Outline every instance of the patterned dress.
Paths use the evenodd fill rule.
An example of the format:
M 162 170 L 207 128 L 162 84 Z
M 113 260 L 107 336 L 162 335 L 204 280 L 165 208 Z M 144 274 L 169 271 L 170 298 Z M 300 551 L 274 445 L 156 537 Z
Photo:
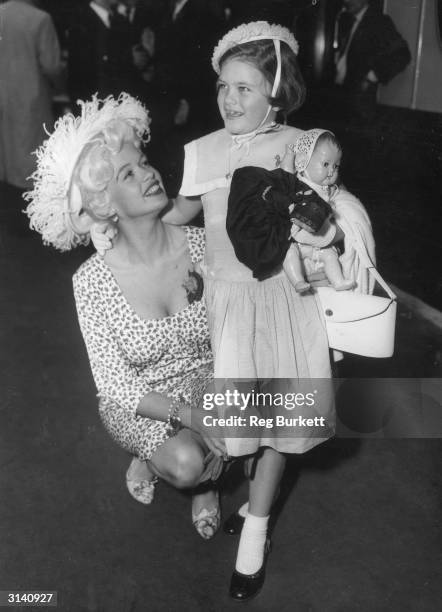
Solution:
M 213 371 L 212 360 L 204 299 L 197 300 L 175 314 L 158 319 L 144 319 L 137 315 L 122 293 L 111 271 L 101 257 L 94 255 L 79 268 L 73 278 L 74 292 L 80 326 L 85 342 L 100 402 L 99 413 L 105 427 L 115 441 L 129 452 L 147 461 L 168 436 L 164 422 L 140 416 L 136 412 L 140 399 L 151 390 L 190 402 L 199 399 Z M 191 260 L 194 264 L 202 258 L 204 251 L 204 229 L 185 227 Z

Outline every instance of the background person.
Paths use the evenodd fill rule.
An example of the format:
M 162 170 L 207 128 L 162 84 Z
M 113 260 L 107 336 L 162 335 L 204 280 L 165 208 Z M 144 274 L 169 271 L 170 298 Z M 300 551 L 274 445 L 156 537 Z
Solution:
M 79 9 L 69 28 L 68 35 L 68 92 L 73 105 L 79 99 L 86 100 L 96 93 L 101 97 L 109 95 L 118 95 L 122 91 L 133 93 L 141 70 L 148 59 L 141 48 L 134 54 L 131 23 L 117 11 L 119 0 L 94 0 Z
M 27 179 L 35 169 L 35 159 L 31 154 L 42 142 L 45 137 L 44 125 L 49 131 L 53 123 L 51 102 L 53 81 L 61 71 L 60 47 L 55 29 L 51 17 L 46 13 L 36 8 L 31 0 L 10 0 L 0 6 L 0 21 L 2 25 L 0 43 L 0 179 L 20 188 L 30 187 Z
M 377 85 L 380 83 L 385 84 L 406 68 L 412 58 L 406 42 L 396 28 L 391 18 L 383 14 L 378 2 L 371 0 L 343 0 L 342 10 L 338 14 L 335 27 L 335 49 L 333 82 L 344 104 L 342 111 L 345 116 L 346 109 L 361 117 L 370 116 L 375 108 Z

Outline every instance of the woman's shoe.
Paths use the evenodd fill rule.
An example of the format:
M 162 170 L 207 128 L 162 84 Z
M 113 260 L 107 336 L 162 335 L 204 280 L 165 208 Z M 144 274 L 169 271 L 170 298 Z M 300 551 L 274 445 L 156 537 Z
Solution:
M 246 518 L 242 516 L 236 511 L 230 515 L 226 520 L 223 525 L 223 531 L 228 535 L 236 535 L 240 534 Z
M 134 473 L 134 467 L 139 460 L 135 457 L 134 457 L 126 473 L 126 486 L 131 496 L 140 503 L 147 505 L 151 504 L 154 498 L 155 486 L 159 479 L 156 476 L 149 480 L 145 479 L 135 478 L 131 475 Z
M 195 528 L 198 533 L 202 538 L 207 540 L 212 538 L 218 530 L 221 522 L 221 517 L 218 492 L 216 492 L 216 498 L 217 502 L 215 507 L 210 510 L 204 507 L 196 514 L 192 511 L 192 521 Z
M 270 538 L 266 540 L 263 563 L 260 569 L 255 573 L 250 575 L 241 573 L 236 570 L 232 574 L 229 592 L 230 597 L 237 601 L 246 601 L 257 595 L 263 586 L 265 579 L 265 569 L 267 558 L 271 548 L 271 543 Z

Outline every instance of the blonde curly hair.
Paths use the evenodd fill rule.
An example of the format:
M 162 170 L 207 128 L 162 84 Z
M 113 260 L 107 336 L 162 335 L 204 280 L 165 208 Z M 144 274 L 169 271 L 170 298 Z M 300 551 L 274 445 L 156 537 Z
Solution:
M 85 212 L 93 219 L 110 219 L 114 213 L 106 188 L 113 177 L 112 155 L 119 152 L 126 141 L 133 141 L 137 147 L 150 139 L 150 120 L 147 109 L 137 100 L 124 92 L 117 99 L 111 96 L 101 101 L 96 95 L 88 102 L 79 101 L 81 113 L 78 118 L 69 113 L 58 120 L 52 133 L 37 151 L 37 169 L 31 177 L 34 182 L 34 189 L 25 193 L 24 197 L 29 203 L 25 211 L 30 219 L 30 227 L 42 234 L 44 244 L 49 244 L 62 251 L 67 251 L 78 245 L 89 243 L 90 235 L 78 221 Z

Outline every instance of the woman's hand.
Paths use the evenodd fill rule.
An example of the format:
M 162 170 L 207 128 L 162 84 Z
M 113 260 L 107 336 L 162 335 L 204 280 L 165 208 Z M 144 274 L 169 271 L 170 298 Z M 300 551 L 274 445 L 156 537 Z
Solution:
M 227 458 L 226 446 L 224 441 L 223 430 L 221 427 L 211 424 L 209 425 L 204 422 L 204 417 L 208 417 L 208 412 L 200 407 L 191 408 L 191 407 L 187 405 L 180 409 L 180 416 L 182 424 L 200 435 L 207 447 L 217 456 Z
M 180 418 L 182 426 L 192 430 L 202 438 L 208 448 L 217 456 L 227 458 L 226 449 L 222 428 L 213 426 L 204 422 L 204 417 L 208 415 L 207 411 L 201 406 L 190 405 L 188 402 L 180 402 L 177 407 L 178 411 L 174 414 Z M 171 398 L 163 394 L 153 391 L 151 391 L 142 398 L 137 409 L 137 414 L 151 419 L 163 421 L 167 423 L 170 415 L 171 405 Z
M 94 223 L 91 227 L 90 232 L 91 239 L 94 246 L 100 256 L 103 257 L 105 253 L 105 251 L 110 249 L 114 246 L 112 242 L 116 235 L 117 235 L 118 231 L 114 225 L 106 222 L 102 222 L 98 223 Z

